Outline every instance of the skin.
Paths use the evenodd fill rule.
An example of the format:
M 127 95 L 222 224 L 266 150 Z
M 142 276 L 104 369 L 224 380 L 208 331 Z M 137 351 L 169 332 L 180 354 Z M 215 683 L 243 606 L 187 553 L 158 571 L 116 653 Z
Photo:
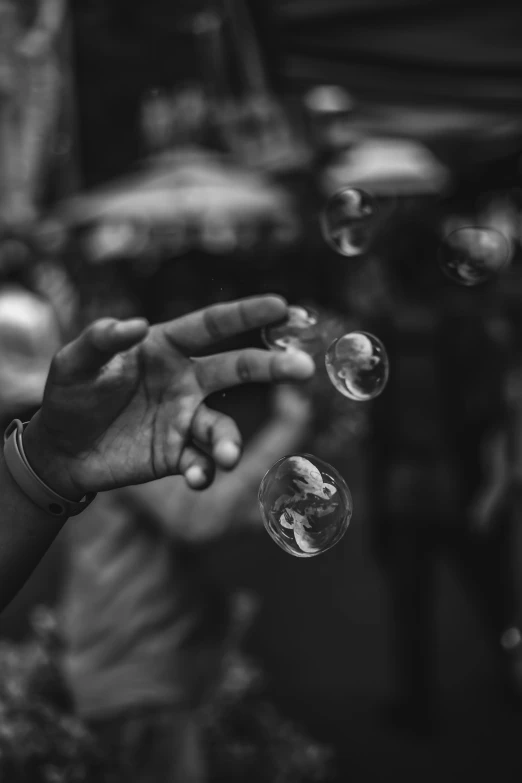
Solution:
M 247 382 L 289 382 L 308 379 L 314 372 L 313 361 L 303 352 L 272 352 L 251 348 L 219 354 L 211 354 L 212 346 L 219 341 L 283 319 L 288 314 L 286 301 L 276 296 L 260 296 L 210 307 L 170 322 L 151 327 L 142 318 L 122 322 L 106 318 L 92 324 L 77 339 L 60 350 L 52 362 L 40 411 L 32 418 L 24 434 L 24 446 L 29 463 L 42 480 L 63 497 L 77 501 L 89 492 L 99 492 L 148 482 L 170 475 L 182 474 L 191 489 L 203 489 L 213 481 L 215 469 L 229 470 L 235 467 L 241 455 L 241 436 L 233 419 L 210 410 L 203 401 L 211 393 Z M 2 455 L 0 462 L 0 507 L 3 511 L 0 529 L 0 608 L 6 605 L 22 586 L 60 530 L 61 523 L 36 506 L 20 490 L 8 472 Z
M 147 519 L 156 524 L 161 531 L 174 541 L 181 540 L 192 544 L 207 543 L 218 538 L 232 529 L 259 529 L 262 525 L 257 496 L 260 482 L 264 474 L 282 455 L 300 450 L 309 432 L 312 419 L 311 402 L 302 395 L 300 388 L 290 384 L 278 384 L 273 390 L 271 415 L 267 422 L 248 444 L 237 467 L 232 471 L 217 470 L 213 484 L 203 492 L 194 491 L 176 476 L 145 484 L 130 486 L 117 491 L 120 501 L 135 510 L 140 508 Z

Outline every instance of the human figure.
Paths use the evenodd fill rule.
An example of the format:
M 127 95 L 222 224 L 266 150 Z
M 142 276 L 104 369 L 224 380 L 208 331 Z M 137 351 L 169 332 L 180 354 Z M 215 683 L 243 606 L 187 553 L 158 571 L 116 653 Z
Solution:
M 65 86 L 65 76 L 60 50 L 67 17 L 66 0 L 41 0 L 17 4 L 11 0 L 3 0 L 0 4 L 0 124 L 0 156 L 3 180 L 0 196 L 0 223 L 19 228 L 25 227 L 35 221 L 40 200 L 43 194 L 44 176 L 48 163 L 49 146 L 57 129 Z
M 181 473 L 192 488 L 202 489 L 212 482 L 215 466 L 226 470 L 234 467 L 240 456 L 241 438 L 234 421 L 205 407 L 204 398 L 214 391 L 245 382 L 300 380 L 313 374 L 313 361 L 301 352 L 275 353 L 249 348 L 212 355 L 207 353 L 216 340 L 266 325 L 285 317 L 286 303 L 278 297 L 264 296 L 213 306 L 151 328 L 143 318 L 121 322 L 110 318 L 100 319 L 82 332 L 79 337 L 60 350 L 52 362 L 41 408 L 31 419 L 22 436 L 27 461 L 40 480 L 54 492 L 71 502 L 79 501 L 89 493 L 105 491 Z M 23 492 L 1 456 L 0 461 L 0 495 L 4 512 L 0 536 L 0 607 L 4 607 L 20 589 L 62 527 L 64 519 L 54 517 Z
M 388 387 L 375 405 L 374 457 L 371 478 L 380 489 L 372 499 L 376 552 L 387 580 L 391 601 L 394 660 L 399 707 L 394 716 L 415 732 L 432 731 L 436 715 L 437 697 L 435 618 L 436 562 L 441 555 L 450 556 L 467 580 L 480 607 L 509 698 L 519 705 L 522 694 L 520 625 L 512 542 L 513 504 L 505 493 L 511 470 L 506 434 L 519 429 L 519 406 L 506 395 L 506 379 L 510 358 L 509 327 L 498 301 L 485 290 L 472 292 L 445 284 L 435 265 L 421 257 L 410 225 L 411 255 L 401 262 L 394 255 L 387 267 L 391 308 L 379 326 L 389 352 L 391 369 Z M 425 247 L 430 240 L 422 228 L 418 237 Z
M 202 712 L 216 686 L 231 632 L 231 601 L 225 590 L 212 583 L 199 552 L 232 531 L 262 529 L 257 497 L 259 484 L 265 472 L 284 454 L 301 449 L 310 417 L 310 406 L 290 387 L 282 386 L 275 390 L 271 416 L 247 445 L 239 467 L 232 473 L 218 471 L 212 486 L 199 494 L 175 477 L 106 494 L 84 516 L 81 525 L 71 526 L 67 532 L 69 557 L 65 590 L 62 601 L 61 630 L 67 646 L 63 668 L 79 714 L 90 723 L 118 779 L 143 782 L 153 780 L 199 783 L 207 778 L 202 731 Z

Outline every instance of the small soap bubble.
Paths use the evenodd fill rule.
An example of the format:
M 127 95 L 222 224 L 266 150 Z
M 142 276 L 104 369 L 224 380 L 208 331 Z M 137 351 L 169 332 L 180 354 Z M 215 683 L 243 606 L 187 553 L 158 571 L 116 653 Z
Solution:
M 373 399 L 382 393 L 387 383 L 389 374 L 389 361 L 385 347 L 379 339 L 370 333 L 359 331 L 354 331 L 334 340 L 327 350 L 325 357 L 325 363 L 329 378 L 336 389 L 349 398 L 356 401 L 367 401 Z
M 360 255 L 367 250 L 375 231 L 378 208 L 375 200 L 369 193 L 357 188 L 345 188 L 332 196 L 327 203 L 321 217 L 321 227 L 323 236 L 328 245 L 338 253 L 346 257 L 352 257 Z
M 258 498 L 261 513 L 266 530 L 274 541 L 286 552 L 297 557 L 308 558 L 321 554 L 331 548 L 341 540 L 349 525 L 353 510 L 352 498 L 348 486 L 342 477 L 333 467 L 312 455 L 298 454 L 284 457 L 274 464 L 265 475 L 260 485 Z
M 302 306 L 292 306 L 288 306 L 288 317 L 282 321 L 264 328 L 262 332 L 262 340 L 269 349 L 284 350 L 295 349 L 305 351 L 311 354 L 316 352 L 322 343 L 319 325 L 319 318 L 316 312 L 309 308 Z
M 470 287 L 484 283 L 499 274 L 509 262 L 511 254 L 511 246 L 508 240 L 498 230 L 488 227 L 460 227 L 446 236 L 439 248 L 438 258 L 440 267 L 446 276 L 453 281 L 461 285 Z

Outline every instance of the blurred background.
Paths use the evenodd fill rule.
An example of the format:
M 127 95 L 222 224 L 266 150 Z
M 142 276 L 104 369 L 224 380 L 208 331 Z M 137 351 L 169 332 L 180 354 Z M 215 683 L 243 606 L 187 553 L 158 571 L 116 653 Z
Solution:
M 317 377 L 301 389 L 246 387 L 215 396 L 211 406 L 237 417 L 246 443 L 242 466 L 199 495 L 174 478 L 101 496 L 84 515 L 68 523 L 25 588 L 0 618 L 0 770 L 5 781 L 278 782 L 365 780 L 452 781 L 489 777 L 519 780 L 522 719 L 521 537 L 518 525 L 522 508 L 522 272 L 522 8 L 509 0 L 183 0 L 0 0 L 0 420 L 29 417 L 39 406 L 51 358 L 61 345 L 96 317 L 144 315 L 155 323 L 216 302 L 263 292 L 281 293 L 292 304 L 314 308 L 330 339 L 357 328 L 376 333 L 389 351 L 390 381 L 380 398 L 366 403 L 346 399 L 329 381 L 319 356 Z M 355 509 L 348 531 L 338 545 L 315 559 L 297 559 L 280 550 L 264 531 L 257 499 L 258 484 L 272 464 L 287 453 L 309 452 L 333 465 L 349 484 Z M 456 260 L 447 235 L 467 225 L 502 234 L 510 253 L 502 273 L 476 287 L 446 274 Z M 320 228 L 331 197 L 346 186 L 370 192 L 378 218 L 357 254 L 343 256 Z M 262 347 L 261 334 L 249 334 L 246 343 Z

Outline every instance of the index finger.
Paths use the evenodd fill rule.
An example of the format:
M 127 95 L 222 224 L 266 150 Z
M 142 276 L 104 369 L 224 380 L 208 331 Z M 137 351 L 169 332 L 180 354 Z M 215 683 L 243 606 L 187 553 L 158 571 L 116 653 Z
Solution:
M 274 295 L 262 295 L 214 305 L 186 315 L 162 325 L 165 336 L 179 348 L 192 355 L 199 353 L 217 342 L 248 331 L 261 328 L 271 323 L 284 319 L 287 314 L 288 305 L 284 298 Z

